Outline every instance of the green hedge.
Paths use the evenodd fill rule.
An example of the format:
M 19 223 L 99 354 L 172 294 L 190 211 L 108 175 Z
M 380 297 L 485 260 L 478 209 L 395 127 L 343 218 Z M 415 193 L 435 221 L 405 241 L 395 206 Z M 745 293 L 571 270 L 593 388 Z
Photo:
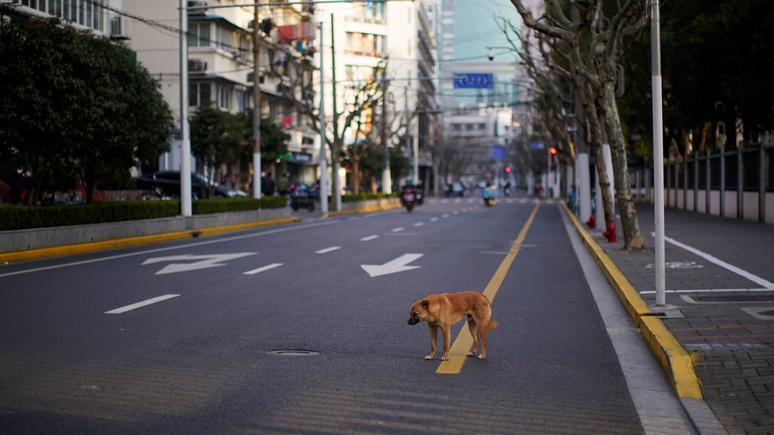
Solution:
M 102 223 L 132 220 L 153 219 L 180 216 L 180 200 L 163 201 L 133 201 L 105 202 L 83 205 L 45 206 L 0 206 L 0 231 Z M 193 214 L 207 214 L 229 212 L 282 208 L 287 205 L 286 197 L 266 197 L 259 200 L 251 198 L 213 199 L 193 201 L 192 206 Z

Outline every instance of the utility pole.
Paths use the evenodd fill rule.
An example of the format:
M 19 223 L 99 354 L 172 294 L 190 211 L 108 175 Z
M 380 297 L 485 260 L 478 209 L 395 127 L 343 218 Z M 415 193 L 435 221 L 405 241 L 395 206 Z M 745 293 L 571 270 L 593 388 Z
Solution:
M 324 56 L 323 43 L 323 22 L 321 21 L 319 26 L 320 30 L 320 107 L 319 111 L 320 133 L 319 165 L 320 167 L 320 189 L 319 193 L 320 199 L 321 212 L 325 215 L 329 212 L 328 195 L 327 196 L 328 184 L 327 168 L 326 145 L 325 105 L 324 100 L 324 64 L 323 60 Z
M 382 75 L 382 87 L 383 85 L 382 100 L 381 127 L 380 135 L 381 137 L 381 142 L 384 147 L 384 167 L 382 177 L 382 193 L 388 194 L 392 194 L 391 183 L 389 150 L 387 128 L 387 91 L 389 86 L 389 82 L 386 78 L 386 71 L 384 71 Z
M 338 140 L 338 127 L 339 129 L 338 121 L 339 119 L 337 109 L 337 92 L 336 69 L 336 59 L 334 17 L 333 13 L 330 14 L 331 22 L 331 53 L 332 61 L 331 59 L 332 67 L 332 109 L 336 125 L 333 126 L 335 131 L 337 132 L 334 136 L 334 140 Z M 334 202 L 334 210 L 341 211 L 341 191 L 337 187 L 336 191 L 332 191 L 332 195 Z M 334 173 L 331 177 L 338 177 L 338 174 Z M 339 186 L 337 181 L 334 186 Z M 334 169 L 338 167 L 335 164 Z
M 191 180 L 190 139 L 190 132 L 188 116 L 189 108 L 188 67 L 188 47 L 187 40 L 188 18 L 187 1 L 180 0 L 180 13 L 179 17 L 180 29 L 180 39 L 179 43 L 180 49 L 180 120 L 181 126 L 180 131 L 181 153 L 180 178 L 181 178 L 181 215 L 185 217 L 192 216 Z
M 260 42 L 259 23 L 258 0 L 254 7 L 253 32 L 253 58 L 254 62 L 253 75 L 253 99 L 254 103 L 252 136 L 253 140 L 253 198 L 261 199 L 261 157 L 260 144 L 261 104 L 260 91 L 261 93 L 260 78 Z
M 656 237 L 655 236 L 656 306 L 665 306 L 665 250 L 664 197 L 663 150 L 663 122 L 662 89 L 660 52 L 660 31 L 659 0 L 651 0 L 651 45 L 652 79 L 653 142 L 654 182 L 654 210 Z

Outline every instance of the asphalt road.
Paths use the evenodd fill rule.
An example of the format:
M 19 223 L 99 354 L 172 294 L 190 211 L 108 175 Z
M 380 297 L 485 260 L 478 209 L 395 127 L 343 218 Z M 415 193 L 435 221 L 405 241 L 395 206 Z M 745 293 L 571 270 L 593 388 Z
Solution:
M 405 433 L 412 430 L 433 433 L 643 433 L 643 425 L 615 350 L 556 204 L 511 199 L 486 209 L 478 198 L 435 202 L 415 209 L 347 216 L 172 243 L 0 266 L 0 433 Z M 493 318 L 499 322 L 498 330 L 489 334 L 488 360 L 466 359 L 458 374 L 437 374 L 441 362 L 423 360 L 430 347 L 426 325 L 407 325 L 409 304 L 427 293 L 494 290 Z M 464 324 L 452 327 L 453 342 Z

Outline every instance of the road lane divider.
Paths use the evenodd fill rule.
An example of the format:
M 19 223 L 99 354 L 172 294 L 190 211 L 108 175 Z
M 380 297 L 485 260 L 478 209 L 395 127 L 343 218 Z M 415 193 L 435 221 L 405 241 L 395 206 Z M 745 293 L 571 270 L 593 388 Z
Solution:
M 122 307 L 109 311 L 105 312 L 105 314 L 120 314 L 139 308 L 153 304 L 180 296 L 179 294 L 168 294 L 143 301 L 133 304 Z
M 492 303 L 520 249 L 525 238 L 534 220 L 540 205 L 538 202 L 533 209 L 525 224 L 522 228 L 518 236 L 485 289 L 483 293 Z M 438 374 L 459 374 L 467 358 L 467 354 L 470 350 L 473 344 L 473 338 L 468 331 L 464 324 L 449 350 L 449 360 L 441 362 L 436 372 Z
M 243 275 L 252 275 L 280 267 L 284 265 L 283 263 L 273 263 L 268 265 L 255 269 L 244 272 L 243 271 Z

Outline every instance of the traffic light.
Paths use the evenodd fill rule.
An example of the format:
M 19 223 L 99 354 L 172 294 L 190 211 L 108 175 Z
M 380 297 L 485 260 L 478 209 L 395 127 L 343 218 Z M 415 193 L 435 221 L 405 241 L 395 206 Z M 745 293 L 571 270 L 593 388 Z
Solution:
M 511 167 L 510 166 L 506 166 L 505 168 L 505 172 L 508 173 L 512 172 L 511 171 Z
M 556 147 L 550 147 L 549 151 L 552 156 L 556 155 L 558 151 Z

